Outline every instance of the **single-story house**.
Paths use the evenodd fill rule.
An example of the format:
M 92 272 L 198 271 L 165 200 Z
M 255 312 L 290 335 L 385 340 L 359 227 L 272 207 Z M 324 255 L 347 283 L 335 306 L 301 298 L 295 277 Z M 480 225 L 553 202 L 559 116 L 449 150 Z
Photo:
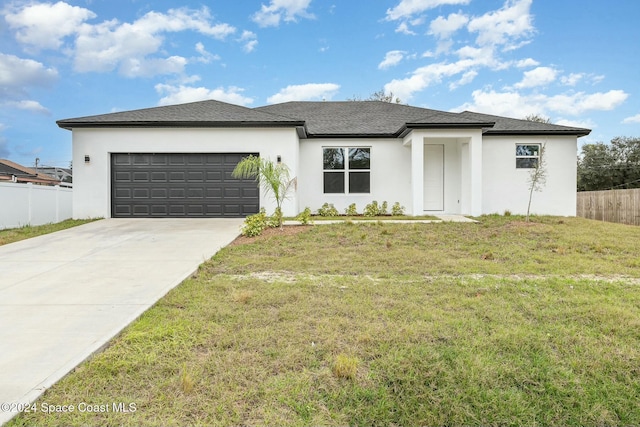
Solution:
M 290 217 L 308 207 L 315 211 L 325 203 L 331 203 L 341 211 L 354 202 L 360 212 L 370 201 L 400 203 L 409 215 L 452 214 L 526 213 L 530 173 L 537 163 L 543 146 L 546 166 L 546 184 L 541 192 L 534 193 L 532 213 L 571 216 L 576 214 L 576 172 L 577 138 L 589 134 L 591 130 L 469 112 L 455 113 L 377 101 L 313 102 L 292 102 L 249 108 L 212 100 L 198 102 L 60 120 L 58 126 L 72 131 L 74 176 L 74 218 L 97 217 L 240 217 L 255 213 L 263 206 L 269 214 L 276 208 L 271 196 L 260 192 L 255 181 L 231 178 L 231 172 L 242 157 L 253 154 L 286 164 L 297 181 L 297 188 L 283 206 L 283 213 Z

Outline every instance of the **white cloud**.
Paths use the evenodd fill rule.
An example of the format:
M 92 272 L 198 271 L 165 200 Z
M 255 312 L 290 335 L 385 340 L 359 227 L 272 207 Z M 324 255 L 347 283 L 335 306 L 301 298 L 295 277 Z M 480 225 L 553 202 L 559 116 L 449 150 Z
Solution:
M 396 32 L 408 35 L 416 35 L 416 33 L 414 31 L 410 30 L 408 24 L 405 22 L 403 22 L 399 24 L 395 31 Z
M 0 53 L 0 92 L 15 90 L 22 91 L 26 88 L 32 86 L 48 87 L 56 81 L 58 77 L 58 71 L 54 68 L 47 68 L 42 63 L 29 59 L 24 59 L 13 55 Z
M 583 80 L 584 74 L 582 73 L 570 73 L 569 76 L 562 76 L 561 79 L 562 84 L 569 86 L 575 86 L 582 78 Z
M 162 34 L 168 32 L 177 32 L 190 30 L 222 40 L 237 30 L 228 24 L 209 24 L 210 14 L 207 8 L 197 10 L 183 9 L 171 9 L 165 14 L 151 11 L 132 23 L 120 23 L 116 20 L 106 21 L 97 25 L 83 24 L 78 30 L 75 55 L 75 70 L 81 72 L 107 72 L 118 68 L 120 73 L 128 77 L 145 76 L 172 73 L 181 73 L 187 63 L 186 59 L 179 56 L 172 56 L 164 58 L 149 58 L 147 57 L 160 51 L 164 40 Z
M 515 91 L 497 92 L 493 90 L 475 90 L 472 94 L 473 102 L 466 103 L 454 110 L 458 111 L 465 110 L 480 111 L 484 113 L 500 115 L 511 117 L 524 117 L 529 114 L 536 114 L 549 115 L 550 112 L 575 116 L 582 114 L 588 111 L 601 111 L 610 110 L 621 104 L 629 96 L 622 90 L 612 90 L 605 93 L 599 93 L 587 94 L 583 92 L 556 95 L 552 96 L 537 93 L 525 95 Z
M 385 57 L 383 61 L 378 64 L 378 69 L 387 69 L 396 65 L 400 63 L 405 56 L 406 52 L 398 50 L 394 50 L 386 53 Z
M 600 92 L 589 94 L 582 92 L 567 94 L 561 94 L 550 97 L 547 104 L 549 109 L 565 114 L 572 115 L 578 115 L 588 111 L 608 111 L 613 109 L 620 105 L 630 96 L 622 90 L 611 90 L 607 92 Z
M 456 82 L 454 82 L 450 83 L 449 88 L 451 90 L 457 89 L 460 86 L 468 84 L 472 82 L 478 74 L 478 72 L 474 70 L 472 70 L 463 74 L 463 76 Z
M 519 68 L 526 68 L 535 66 L 539 66 L 539 62 L 531 58 L 525 58 L 527 59 L 520 60 L 515 63 L 515 66 Z
M 290 85 L 280 90 L 277 94 L 273 95 L 267 99 L 267 103 L 279 103 L 291 101 L 318 100 L 325 99 L 330 100 L 340 88 L 340 85 L 329 83 L 309 83 L 311 84 L 295 85 Z
M 528 88 L 547 85 L 555 80 L 558 72 L 554 69 L 549 67 L 538 67 L 532 70 L 524 72 L 524 76 L 522 80 L 514 85 L 517 88 Z
M 5 15 L 5 19 L 11 29 L 16 30 L 16 39 L 21 43 L 32 46 L 38 49 L 57 49 L 62 45 L 64 37 L 74 34 L 83 22 L 96 17 L 96 14 L 89 10 L 78 6 L 72 6 L 64 2 L 60 1 L 54 4 L 48 3 L 30 4 L 19 10 L 15 9 Z
M 521 38 L 530 36 L 534 31 L 530 9 L 532 0 L 507 0 L 504 7 L 496 11 L 489 12 L 479 17 L 475 17 L 471 19 L 468 25 L 468 30 L 473 33 L 478 33 L 476 41 L 478 45 L 482 46 L 487 45 L 506 45 L 504 50 L 510 50 L 523 44 L 515 44 L 515 41 Z
M 180 85 L 177 86 L 165 84 L 157 84 L 155 87 L 157 94 L 164 95 L 159 101 L 158 105 L 169 105 L 208 100 L 212 99 L 216 100 L 245 106 L 253 103 L 253 99 L 242 95 L 243 89 L 235 86 L 231 86 L 226 89 L 222 87 L 214 89 L 210 89 L 203 87 L 195 87 Z
M 636 114 L 635 116 L 628 117 L 623 120 L 622 122 L 623 124 L 636 123 L 640 123 L 640 114 Z
M 416 69 L 411 76 L 403 79 L 395 79 L 385 85 L 385 92 L 392 92 L 401 99 L 405 101 L 410 99 L 414 93 L 422 90 L 434 84 L 441 83 L 444 77 L 449 77 L 466 72 L 476 64 L 475 60 L 468 59 L 464 59 L 453 63 L 435 63 Z
M 242 34 L 238 41 L 244 43 L 243 50 L 248 53 L 254 51 L 258 43 L 257 36 L 256 34 L 250 31 L 245 30 Z
M 452 90 L 473 80 L 478 74 L 480 68 L 488 68 L 495 71 L 506 69 L 516 66 L 521 68 L 537 66 L 538 62 L 530 58 L 518 61 L 511 60 L 507 61 L 500 58 L 500 52 L 517 49 L 527 43 L 534 32 L 530 10 L 532 0 L 506 0 L 502 8 L 490 11 L 480 16 L 470 17 L 462 12 L 449 14 L 446 18 L 441 16 L 431 21 L 429 33 L 438 40 L 436 52 L 429 51 L 429 57 L 454 53 L 459 59 L 453 62 L 445 61 L 430 64 L 416 69 L 407 77 L 393 80 L 385 85 L 386 91 L 392 91 L 404 100 L 410 100 L 415 93 L 435 84 L 442 83 L 444 79 L 455 77 L 457 80 L 449 83 L 449 89 Z M 437 0 L 404 0 L 394 8 L 387 11 L 387 20 L 404 19 L 433 7 L 445 4 L 455 4 L 451 2 L 441 2 Z M 454 42 L 451 37 L 458 31 L 463 28 L 476 35 L 476 41 L 451 52 Z M 519 84 L 523 87 L 533 86 L 550 80 L 551 74 L 543 74 L 544 68 L 529 75 Z
M 428 10 L 445 5 L 468 4 L 470 0 L 401 0 L 394 8 L 388 9 L 386 13 L 387 15 L 386 19 L 391 21 L 401 19 L 407 19 L 416 14 L 419 14 Z
M 261 27 L 278 26 L 283 19 L 287 22 L 296 21 L 297 17 L 311 19 L 315 17 L 310 13 L 307 10 L 312 0 L 271 0 L 268 5 L 261 4 L 261 9 L 252 16 L 252 20 Z
M 464 26 L 469 22 L 469 18 L 465 15 L 456 13 L 452 13 L 446 18 L 440 16 L 431 22 L 429 29 L 429 34 L 435 35 L 436 37 L 443 38 L 449 38 L 454 33 Z
M 213 61 L 217 61 L 221 59 L 219 55 L 216 55 L 211 53 L 207 51 L 203 43 L 199 42 L 197 42 L 195 46 L 195 50 L 200 54 L 200 57 L 196 58 L 197 61 L 202 63 L 206 63 L 207 64 Z
M 50 115 L 50 111 L 38 102 L 33 100 L 23 100 L 19 101 L 11 101 L 5 104 L 14 108 L 40 114 Z

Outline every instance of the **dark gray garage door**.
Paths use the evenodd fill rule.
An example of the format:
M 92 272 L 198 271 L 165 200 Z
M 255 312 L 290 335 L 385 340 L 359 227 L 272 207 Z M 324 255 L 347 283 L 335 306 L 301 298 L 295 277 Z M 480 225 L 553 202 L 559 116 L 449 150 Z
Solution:
M 111 187 L 112 217 L 242 217 L 259 212 L 259 194 L 257 183 L 252 179 L 239 180 L 231 177 L 232 171 L 241 159 L 249 155 L 236 153 L 159 154 L 113 153 L 111 157 Z

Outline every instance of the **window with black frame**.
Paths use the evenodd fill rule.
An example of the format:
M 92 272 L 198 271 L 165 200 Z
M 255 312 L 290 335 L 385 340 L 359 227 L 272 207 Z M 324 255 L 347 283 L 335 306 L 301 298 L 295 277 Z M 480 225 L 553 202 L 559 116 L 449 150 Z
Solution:
M 370 161 L 371 147 L 325 147 L 323 150 L 323 188 L 325 194 L 345 194 L 370 193 Z
M 538 163 L 540 154 L 540 144 L 516 144 L 516 168 L 521 169 L 533 169 L 537 168 Z

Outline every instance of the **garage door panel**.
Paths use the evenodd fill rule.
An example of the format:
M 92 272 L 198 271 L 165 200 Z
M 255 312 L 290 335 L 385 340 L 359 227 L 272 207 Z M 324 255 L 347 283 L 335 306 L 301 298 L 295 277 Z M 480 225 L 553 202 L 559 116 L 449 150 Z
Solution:
M 169 164 L 172 165 L 184 166 L 186 164 L 184 155 L 173 154 L 172 155 L 168 155 L 169 160 Z
M 168 198 L 168 190 L 165 188 L 155 188 L 151 189 L 150 197 L 153 199 L 164 199 Z
M 170 172 L 169 177 L 169 181 L 173 183 L 177 182 L 181 183 L 185 182 L 185 172 L 181 171 L 176 171 L 178 172 Z
M 150 164 L 151 158 L 151 156 L 147 154 L 137 154 L 133 156 L 133 160 L 132 165 L 142 166 Z
M 112 217 L 240 217 L 257 213 L 259 209 L 259 193 L 255 179 L 233 179 L 231 173 L 239 161 L 249 154 L 210 153 L 202 154 L 167 153 L 147 154 L 143 153 L 113 153 L 112 158 Z
M 165 171 L 153 171 L 150 176 L 152 182 L 160 182 L 165 183 L 169 181 L 167 172 Z

